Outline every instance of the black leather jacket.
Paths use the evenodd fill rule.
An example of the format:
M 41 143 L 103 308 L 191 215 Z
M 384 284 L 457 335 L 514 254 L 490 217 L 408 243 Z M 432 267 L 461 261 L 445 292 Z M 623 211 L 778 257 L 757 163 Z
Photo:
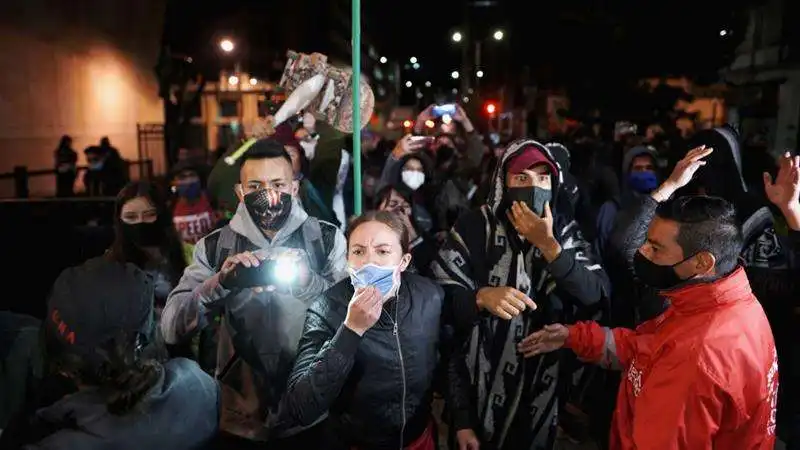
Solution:
M 328 290 L 307 312 L 306 323 L 284 405 L 292 420 L 310 425 L 329 411 L 327 426 L 329 438 L 323 442 L 324 448 L 395 449 L 408 445 L 421 436 L 431 419 L 430 405 L 434 372 L 438 361 L 443 291 L 437 284 L 421 276 L 404 272 L 398 298 L 385 303 L 383 314 L 377 324 L 360 337 L 343 325 L 348 305 L 354 291 L 349 279 L 340 282 Z

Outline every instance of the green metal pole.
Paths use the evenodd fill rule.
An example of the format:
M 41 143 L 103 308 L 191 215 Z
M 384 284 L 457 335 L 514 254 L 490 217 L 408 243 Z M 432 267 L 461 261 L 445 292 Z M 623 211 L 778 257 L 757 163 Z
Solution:
M 354 196 L 354 210 L 356 215 L 361 215 L 362 211 L 361 150 L 361 116 L 360 93 L 361 71 L 361 17 L 360 0 L 352 0 L 352 15 L 351 19 L 352 27 L 352 64 L 353 74 L 352 78 L 353 100 L 353 146 Z

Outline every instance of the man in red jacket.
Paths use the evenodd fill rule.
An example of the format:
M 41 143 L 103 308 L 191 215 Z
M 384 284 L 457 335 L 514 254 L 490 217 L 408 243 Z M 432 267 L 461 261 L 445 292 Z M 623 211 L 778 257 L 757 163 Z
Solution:
M 604 328 L 593 322 L 583 322 L 570 326 L 554 324 L 525 338 L 519 345 L 520 352 L 530 356 L 564 347 L 572 349 L 580 358 L 623 370 L 611 434 L 611 449 L 673 449 L 699 450 L 710 449 L 773 449 L 775 440 L 778 364 L 771 330 L 760 304 L 753 295 L 746 275 L 737 262 L 742 240 L 733 207 L 722 198 L 697 196 L 667 200 L 660 204 L 649 227 L 646 240 L 634 258 L 635 273 L 641 282 L 660 289 L 671 305 L 666 312 L 633 330 Z

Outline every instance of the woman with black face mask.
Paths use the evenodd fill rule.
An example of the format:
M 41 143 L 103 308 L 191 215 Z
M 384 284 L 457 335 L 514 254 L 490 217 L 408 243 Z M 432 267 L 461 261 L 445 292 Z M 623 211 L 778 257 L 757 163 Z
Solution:
M 125 263 L 132 263 L 152 276 L 155 283 L 155 300 L 156 310 L 160 312 L 170 292 L 177 284 L 186 265 L 180 240 L 173 224 L 172 216 L 165 201 L 154 185 L 145 181 L 130 182 L 118 194 L 115 204 L 114 231 L 115 237 L 111 247 L 105 255 L 110 259 Z

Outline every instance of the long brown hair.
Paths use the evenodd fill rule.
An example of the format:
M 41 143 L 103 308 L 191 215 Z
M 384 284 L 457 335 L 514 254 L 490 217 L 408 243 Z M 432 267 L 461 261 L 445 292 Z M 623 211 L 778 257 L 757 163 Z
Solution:
M 135 181 L 127 184 L 118 194 L 115 202 L 114 215 L 114 241 L 107 256 L 115 261 L 132 263 L 144 270 L 148 260 L 148 256 L 132 242 L 127 241 L 123 232 L 123 223 L 121 217 L 122 207 L 129 201 L 140 196 L 149 200 L 156 209 L 157 215 L 156 223 L 162 231 L 164 238 L 158 247 L 162 254 L 167 260 L 170 267 L 170 276 L 174 278 L 172 282 L 176 284 L 182 275 L 186 265 L 180 239 L 174 227 L 172 215 L 164 198 L 153 183 L 146 181 Z

